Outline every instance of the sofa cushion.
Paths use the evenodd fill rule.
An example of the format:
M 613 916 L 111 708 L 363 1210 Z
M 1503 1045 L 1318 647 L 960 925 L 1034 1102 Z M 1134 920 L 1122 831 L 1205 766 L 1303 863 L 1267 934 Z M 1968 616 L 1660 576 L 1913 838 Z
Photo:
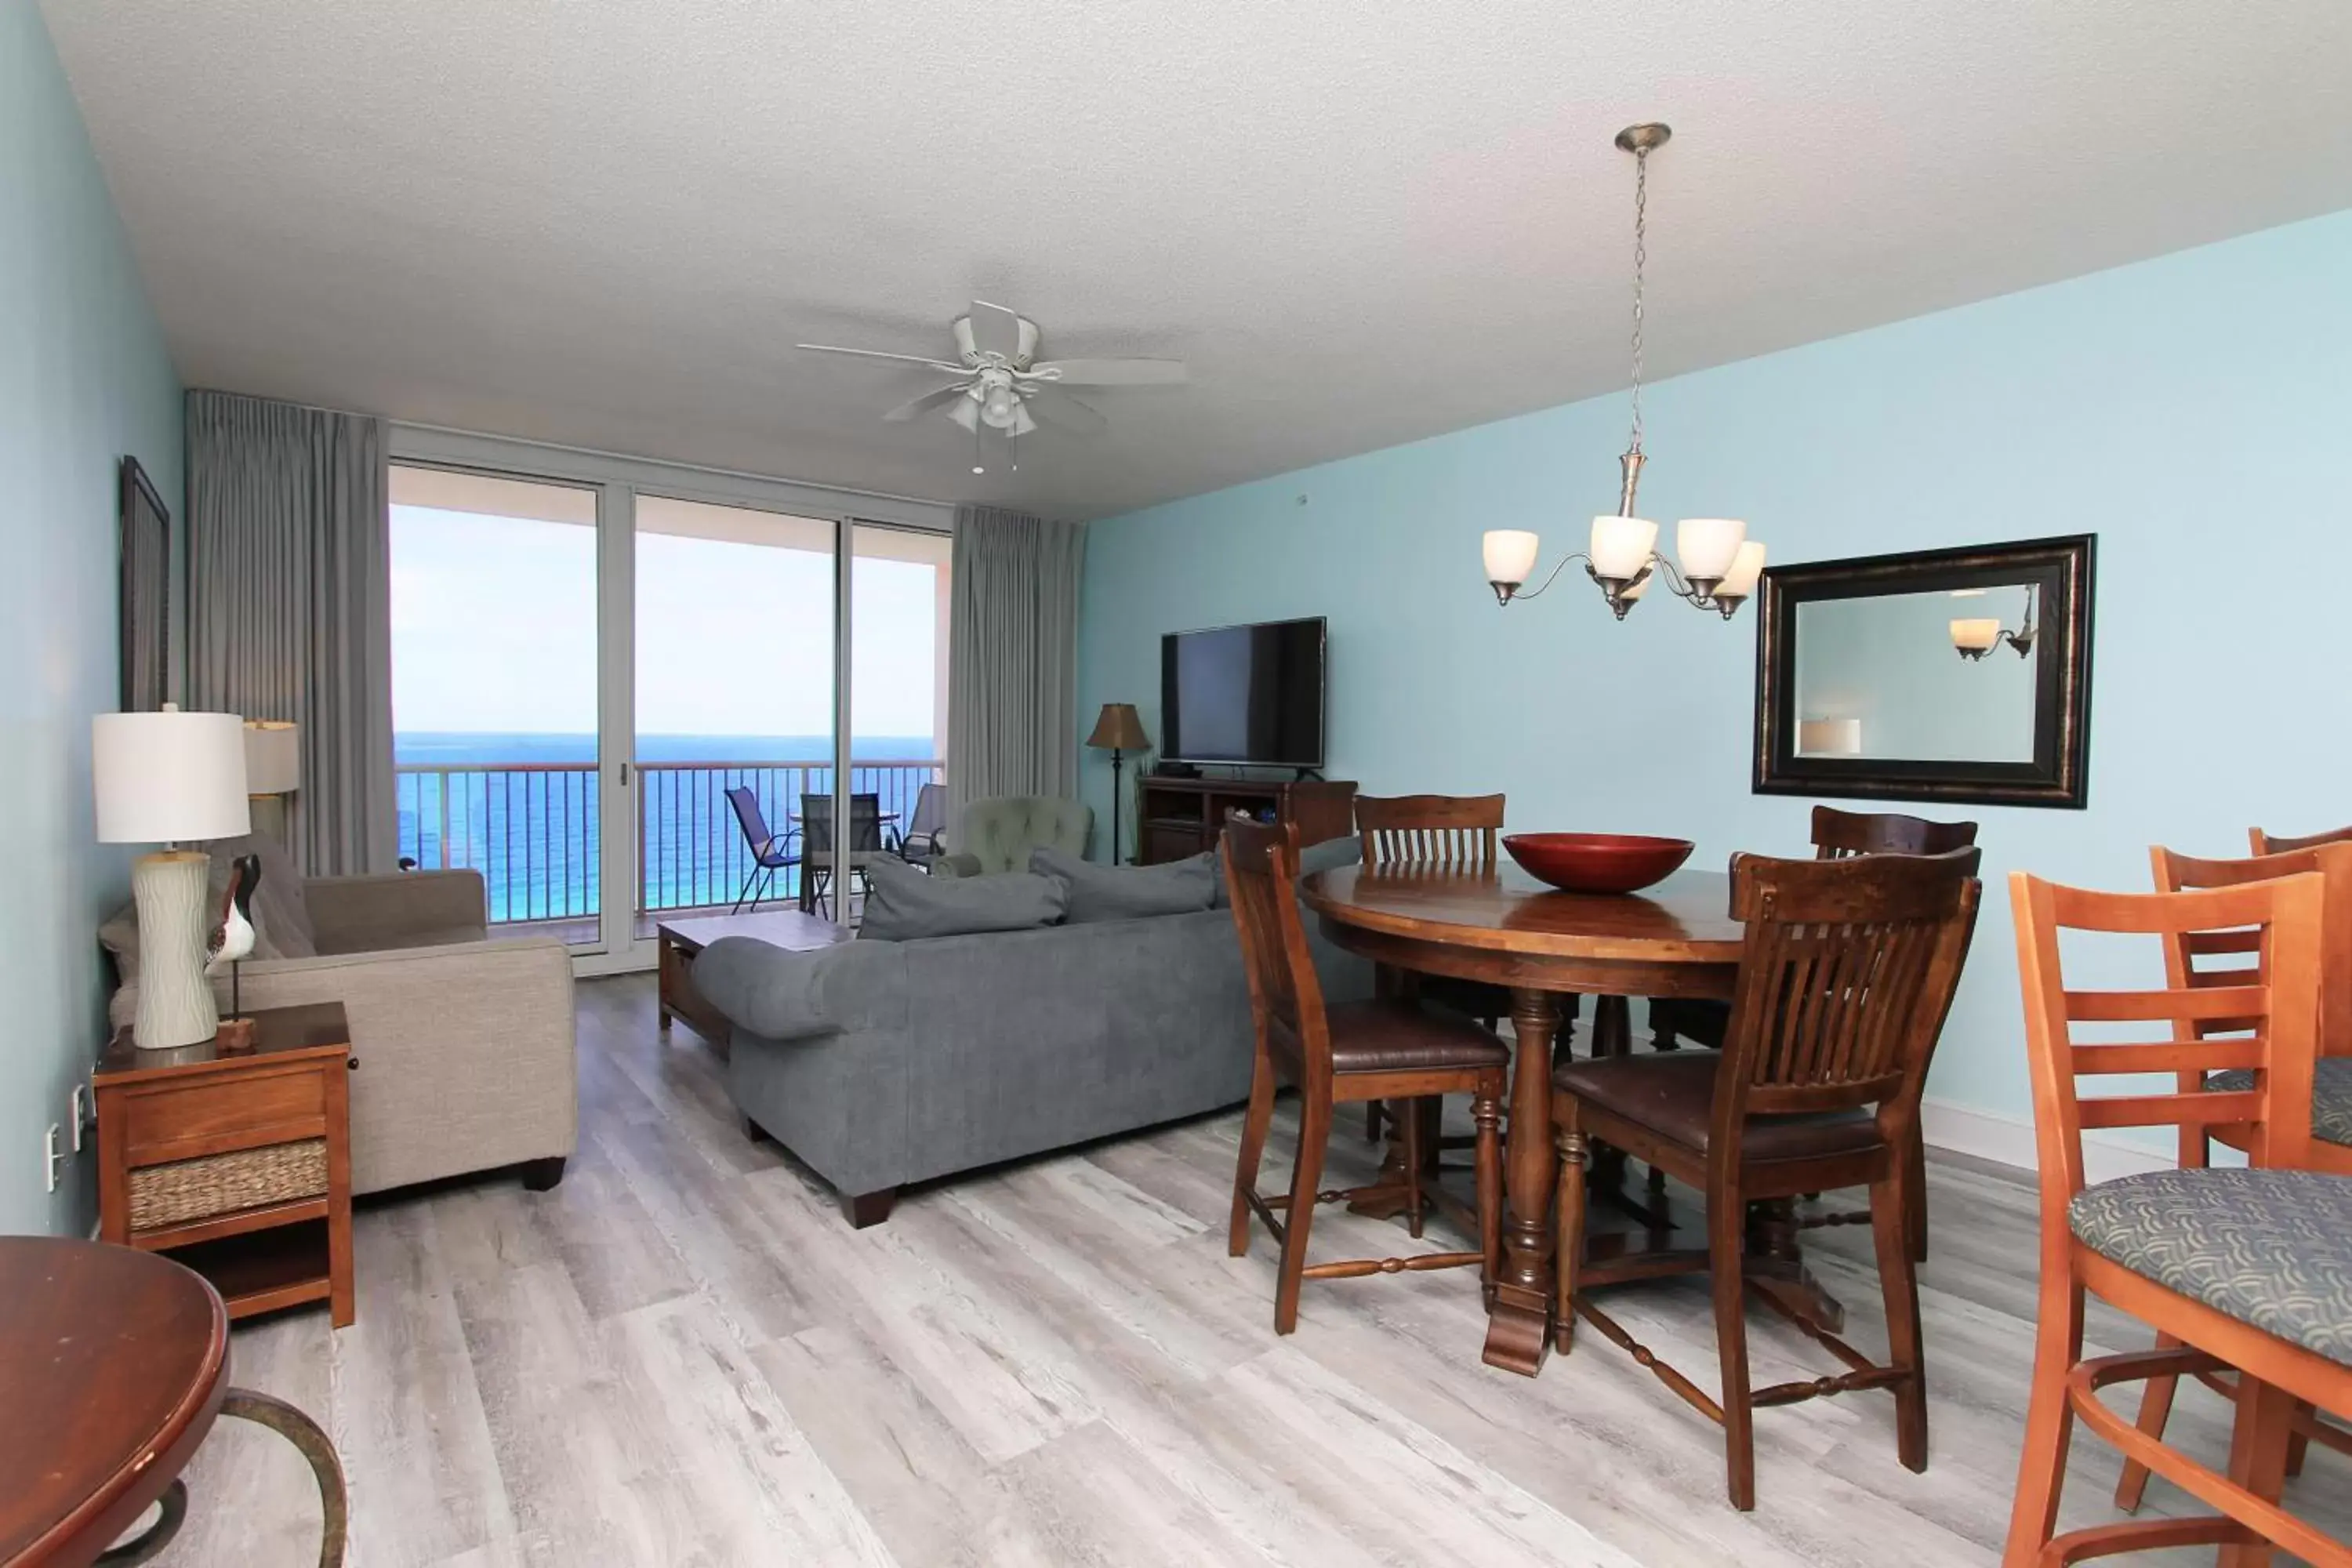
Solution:
M 1023 872 L 964 879 L 933 879 L 916 868 L 884 858 L 867 868 L 870 889 L 865 902 L 860 935 L 865 940 L 900 941 L 1044 927 L 1061 921 L 1070 898 L 1066 885 L 1055 878 Z
M 1301 847 L 1299 858 L 1301 877 L 1359 864 L 1361 858 L 1360 840 L 1352 834 Z M 1226 907 L 1229 900 L 1222 861 L 1216 866 L 1214 907 Z M 1218 856 L 1218 851 L 1209 851 L 1213 859 Z
M 214 842 L 206 847 L 210 860 L 205 917 L 208 934 L 226 898 L 232 860 L 247 853 L 261 857 L 261 879 L 250 905 L 256 944 L 250 956 L 257 959 L 306 958 L 319 955 L 304 891 L 304 881 L 283 845 L 265 835 L 249 835 Z M 114 960 L 119 984 L 136 984 L 140 973 L 139 934 L 135 905 L 124 904 L 100 926 L 99 940 Z
M 1190 913 L 1213 907 L 1220 870 L 1214 854 L 1207 852 L 1177 861 L 1148 866 L 1110 866 L 1095 864 L 1057 847 L 1044 847 L 1032 851 L 1029 871 L 1054 878 L 1065 885 L 1068 894 L 1066 923 L 1076 924 Z

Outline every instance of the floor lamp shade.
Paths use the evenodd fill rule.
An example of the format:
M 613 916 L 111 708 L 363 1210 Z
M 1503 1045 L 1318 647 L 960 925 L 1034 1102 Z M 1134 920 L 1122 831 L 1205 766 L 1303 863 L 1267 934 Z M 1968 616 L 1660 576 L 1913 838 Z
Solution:
M 292 721 L 247 720 L 243 724 L 247 777 L 246 790 L 249 796 L 278 795 L 292 793 L 299 787 L 299 729 Z
M 1118 864 L 1122 847 L 1121 804 L 1124 791 L 1122 767 L 1124 752 L 1150 750 L 1150 739 L 1134 704 L 1108 702 L 1101 708 L 1097 725 L 1086 742 L 1089 748 L 1111 751 L 1114 779 L 1112 811 L 1112 863 Z
M 92 748 L 97 836 L 100 842 L 166 844 L 237 837 L 250 830 L 243 721 L 235 714 L 182 712 L 168 705 L 161 711 L 99 715 L 93 721 Z M 143 1048 L 169 1048 L 208 1041 L 218 1029 L 217 1014 L 205 971 L 209 860 L 202 851 L 168 849 L 141 857 L 133 866 L 132 887 L 139 921 L 140 960 L 133 1043 Z

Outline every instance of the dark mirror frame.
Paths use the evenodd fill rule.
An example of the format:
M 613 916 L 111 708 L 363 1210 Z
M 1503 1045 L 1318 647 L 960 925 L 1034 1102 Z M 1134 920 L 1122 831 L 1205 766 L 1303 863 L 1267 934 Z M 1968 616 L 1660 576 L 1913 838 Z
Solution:
M 2081 808 L 2086 805 L 2095 536 L 2086 534 L 1971 548 L 1898 553 L 1768 568 L 1763 576 L 1758 626 L 1758 687 L 1754 736 L 1754 792 L 1763 794 Z M 1797 756 L 1795 750 L 1798 608 L 1808 602 L 2030 584 L 2040 588 L 2041 621 L 2031 657 L 2036 661 L 2033 760 L 2030 763 L 1982 763 Z M 2003 645 L 1991 657 L 2016 657 Z
M 119 638 L 120 704 L 123 711 L 153 711 L 170 700 L 171 626 L 173 610 L 172 523 L 167 507 L 136 458 L 126 455 L 120 463 L 119 506 Z

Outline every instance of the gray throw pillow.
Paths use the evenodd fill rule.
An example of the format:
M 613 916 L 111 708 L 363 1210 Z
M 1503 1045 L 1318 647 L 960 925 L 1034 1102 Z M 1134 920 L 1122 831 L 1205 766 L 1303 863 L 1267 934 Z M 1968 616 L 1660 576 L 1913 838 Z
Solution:
M 1349 835 L 1305 847 L 1299 854 L 1301 877 L 1359 864 L 1361 857 L 1360 838 Z M 1215 906 L 1223 908 L 1230 903 L 1221 862 L 1216 865 Z M 1213 862 L 1219 859 L 1215 852 L 1210 852 Z
M 1039 847 L 1031 852 L 1030 871 L 1054 878 L 1068 889 L 1067 924 L 1147 918 L 1200 911 L 1213 907 L 1220 871 L 1215 856 L 1212 852 L 1159 865 L 1114 867 L 1091 863 L 1061 848 Z
M 934 878 L 909 865 L 878 856 L 866 868 L 871 888 L 865 902 L 860 935 L 865 940 L 897 941 L 1038 928 L 1053 924 L 1063 917 L 1069 899 L 1063 884 L 1052 877 L 1018 873 L 963 878 Z

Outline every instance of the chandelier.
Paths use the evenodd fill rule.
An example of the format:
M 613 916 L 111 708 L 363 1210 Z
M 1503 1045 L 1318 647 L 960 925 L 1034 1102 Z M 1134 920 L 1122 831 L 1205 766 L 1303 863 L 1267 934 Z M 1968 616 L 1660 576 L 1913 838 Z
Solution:
M 1763 543 L 1747 539 L 1745 522 L 1729 519 L 1684 519 L 1675 525 L 1675 548 L 1679 566 L 1655 551 L 1659 524 L 1635 516 L 1636 491 L 1643 462 L 1642 406 L 1646 247 L 1646 171 L 1648 155 L 1670 139 L 1669 126 L 1646 122 L 1619 132 L 1614 144 L 1635 158 L 1634 268 L 1632 321 L 1631 428 L 1628 447 L 1621 457 L 1621 503 L 1617 514 L 1593 517 L 1587 552 L 1564 557 L 1536 589 L 1522 591 L 1538 562 L 1539 538 L 1533 531 L 1493 530 L 1483 534 L 1484 561 L 1489 582 L 1500 605 L 1542 594 L 1570 561 L 1580 560 L 1620 621 L 1662 574 L 1675 595 L 1699 609 L 1715 609 L 1727 620 L 1756 589 L 1767 555 Z

